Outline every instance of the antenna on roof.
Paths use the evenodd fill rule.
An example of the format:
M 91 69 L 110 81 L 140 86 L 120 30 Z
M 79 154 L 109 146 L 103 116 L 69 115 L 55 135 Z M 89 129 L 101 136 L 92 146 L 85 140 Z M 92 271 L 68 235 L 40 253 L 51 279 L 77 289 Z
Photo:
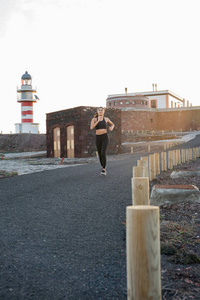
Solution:
M 127 87 L 125 87 L 125 93 L 127 96 Z

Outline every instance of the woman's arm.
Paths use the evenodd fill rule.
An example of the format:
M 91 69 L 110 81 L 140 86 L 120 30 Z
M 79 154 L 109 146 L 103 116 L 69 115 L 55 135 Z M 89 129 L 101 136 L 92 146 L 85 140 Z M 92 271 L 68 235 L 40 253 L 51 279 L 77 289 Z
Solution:
M 97 122 L 97 118 L 93 118 L 91 122 L 90 128 L 91 130 L 94 129 L 99 122 L 98 120 Z
M 106 118 L 106 122 L 110 125 L 109 128 L 110 131 L 114 131 L 113 130 L 115 126 L 113 122 L 108 118 Z

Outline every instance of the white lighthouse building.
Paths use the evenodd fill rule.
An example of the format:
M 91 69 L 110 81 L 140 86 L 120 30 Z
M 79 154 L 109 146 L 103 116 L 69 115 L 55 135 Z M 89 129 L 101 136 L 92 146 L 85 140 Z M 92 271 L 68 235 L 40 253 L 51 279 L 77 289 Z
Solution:
M 15 126 L 15 132 L 18 133 L 31 133 L 38 134 L 39 132 L 39 123 L 33 123 L 33 103 L 36 103 L 39 98 L 33 93 L 36 93 L 36 88 L 32 88 L 32 77 L 28 73 L 26 70 L 25 74 L 22 75 L 21 80 L 21 84 L 22 82 L 21 88 L 17 87 L 17 102 L 21 103 L 21 123 L 16 123 Z

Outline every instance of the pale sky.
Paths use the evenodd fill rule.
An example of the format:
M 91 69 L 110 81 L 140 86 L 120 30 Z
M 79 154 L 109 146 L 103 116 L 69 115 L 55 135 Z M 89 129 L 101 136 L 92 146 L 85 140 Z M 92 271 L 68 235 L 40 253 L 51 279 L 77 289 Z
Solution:
M 34 122 L 40 123 L 40 132 L 46 133 L 46 113 L 79 106 L 106 106 L 106 97 L 111 94 L 123 93 L 126 86 L 129 93 L 133 92 L 152 91 L 152 83 L 157 83 L 159 90 L 169 90 L 191 102 L 193 106 L 200 105 L 199 86 L 200 52 L 199 31 L 200 27 L 199 8 L 199 0 L 55 0 L 0 0 L 0 83 L 1 91 L 0 122 L 0 130 L 4 133 L 15 132 L 15 123 L 21 122 L 21 114 L 20 105 L 17 101 L 16 86 L 21 86 L 21 77 L 27 70 L 33 77 L 33 86 L 37 86 L 37 94 L 40 99 L 34 106 Z

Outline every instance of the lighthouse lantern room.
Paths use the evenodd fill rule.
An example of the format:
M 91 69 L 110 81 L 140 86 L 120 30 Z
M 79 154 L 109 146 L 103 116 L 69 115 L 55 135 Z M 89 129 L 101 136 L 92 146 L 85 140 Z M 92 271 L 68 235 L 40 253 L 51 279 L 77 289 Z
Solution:
M 39 98 L 35 95 L 33 94 L 37 92 L 35 88 L 32 87 L 32 78 L 30 74 L 26 71 L 25 74 L 22 75 L 21 80 L 21 88 L 17 88 L 17 102 L 21 103 L 21 123 L 16 123 L 15 126 L 15 132 L 18 133 L 32 133 L 36 134 L 39 133 L 39 123 L 33 123 L 33 103 L 36 103 Z

